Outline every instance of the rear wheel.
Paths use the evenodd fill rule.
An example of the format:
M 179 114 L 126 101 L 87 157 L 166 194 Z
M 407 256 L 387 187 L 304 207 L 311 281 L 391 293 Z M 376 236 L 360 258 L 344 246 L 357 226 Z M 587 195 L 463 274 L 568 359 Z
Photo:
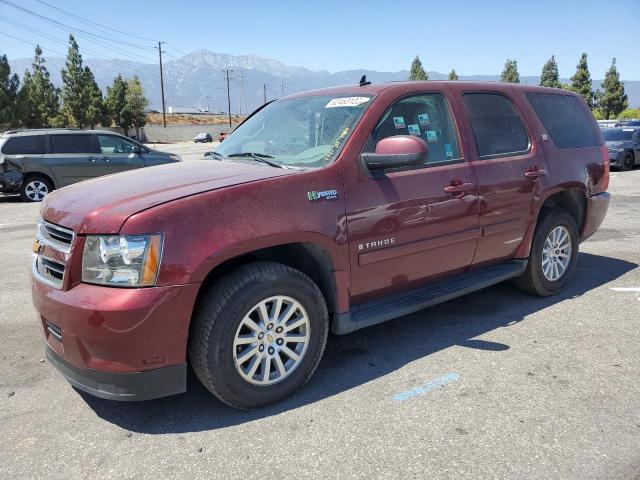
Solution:
M 578 229 L 574 220 L 570 215 L 560 209 L 548 209 L 542 212 L 533 238 L 528 265 L 523 275 L 515 280 L 515 284 L 524 291 L 542 296 L 553 295 L 561 290 L 574 272 L 576 265 L 579 241 Z
M 323 355 L 328 332 L 328 314 L 323 296 L 313 281 L 301 272 L 285 265 L 261 261 L 241 267 L 210 288 L 197 307 L 190 336 L 189 353 L 194 371 L 204 386 L 224 402 L 239 409 L 255 409 L 277 401 L 289 395 L 309 380 Z
M 53 186 L 50 180 L 43 176 L 39 175 L 35 175 L 27 178 L 20 187 L 20 196 L 23 201 L 28 202 L 39 202 L 43 200 L 45 196 L 53 190 Z

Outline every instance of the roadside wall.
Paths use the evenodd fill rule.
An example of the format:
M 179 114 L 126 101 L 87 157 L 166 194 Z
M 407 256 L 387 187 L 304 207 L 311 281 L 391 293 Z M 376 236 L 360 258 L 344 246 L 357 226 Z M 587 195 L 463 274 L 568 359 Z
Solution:
M 215 141 L 221 132 L 229 132 L 232 130 L 226 125 L 168 125 L 166 127 L 155 125 L 147 125 L 142 129 L 141 136 L 141 141 L 153 143 L 156 142 L 177 142 L 194 140 L 192 139 L 200 133 L 210 133 Z M 135 135 L 135 129 L 131 129 L 128 134 L 131 136 Z

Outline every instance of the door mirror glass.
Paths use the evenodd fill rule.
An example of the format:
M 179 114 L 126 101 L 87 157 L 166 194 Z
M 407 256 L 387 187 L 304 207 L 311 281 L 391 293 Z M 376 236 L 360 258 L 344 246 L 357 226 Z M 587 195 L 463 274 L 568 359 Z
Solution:
M 387 170 L 396 171 L 423 166 L 426 164 L 428 157 L 428 147 L 426 142 L 418 137 L 407 135 L 397 135 L 384 138 L 377 143 L 375 149 L 375 153 L 362 153 L 360 156 L 360 164 L 362 169 L 371 179 L 380 176 Z

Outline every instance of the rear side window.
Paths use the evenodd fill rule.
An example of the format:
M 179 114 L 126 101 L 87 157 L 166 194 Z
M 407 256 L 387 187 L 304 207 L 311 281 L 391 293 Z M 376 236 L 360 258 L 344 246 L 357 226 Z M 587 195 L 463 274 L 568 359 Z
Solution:
M 8 139 L 2 149 L 2 153 L 6 155 L 24 155 L 45 154 L 45 139 L 44 135 L 32 135 L 30 136 L 16 136 Z
M 555 146 L 560 149 L 565 149 L 600 146 L 600 139 L 592 120 L 578 98 L 573 96 L 541 93 L 526 93 L 526 97 L 543 124 Z
M 64 135 L 51 135 L 50 138 L 52 153 L 96 153 L 96 149 L 92 146 L 91 135 L 85 134 L 66 134 Z
M 466 93 L 463 97 L 466 110 L 470 120 L 480 158 L 486 158 L 511 155 L 528 151 L 530 142 L 522 121 L 509 99 L 498 93 Z
M 384 138 L 397 135 L 410 135 L 422 138 L 428 145 L 427 164 L 457 160 L 461 158 L 457 134 L 449 109 L 447 101 L 443 95 L 438 93 L 427 93 L 400 99 L 382 117 L 372 134 L 373 139 L 376 143 Z

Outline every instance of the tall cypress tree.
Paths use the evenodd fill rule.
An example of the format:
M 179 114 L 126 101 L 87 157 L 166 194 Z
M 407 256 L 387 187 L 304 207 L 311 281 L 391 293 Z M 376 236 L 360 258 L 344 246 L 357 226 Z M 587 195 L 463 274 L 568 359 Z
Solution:
M 94 76 L 89 67 L 84 67 L 84 89 L 88 103 L 86 115 L 86 123 L 92 130 L 96 125 L 107 123 L 106 119 L 105 110 L 102 93 L 95 80 Z
M 603 91 L 597 90 L 595 94 L 595 100 L 597 108 L 603 115 L 604 119 L 609 119 L 610 115 L 616 117 L 624 110 L 628 107 L 628 99 L 624 87 L 624 83 L 620 81 L 618 72 L 616 66 L 616 60 L 614 57 L 611 65 L 606 73 L 605 78 L 602 84 Z
M 558 65 L 553 54 L 552 56 L 544 65 L 542 69 L 540 81 L 540 86 L 558 88 L 562 88 L 559 80 Z
M 575 74 L 571 78 L 571 89 L 579 94 L 583 97 L 590 108 L 593 108 L 594 102 L 594 94 L 592 90 L 592 82 L 587 62 L 587 54 L 583 53 L 580 60 L 577 65 Z
M 16 73 L 11 76 L 11 70 L 6 54 L 0 57 L 0 124 L 13 125 L 18 121 L 17 108 L 17 96 L 19 85 L 19 79 Z
M 112 85 L 107 87 L 106 104 L 108 113 L 115 124 L 122 128 L 125 135 L 127 134 L 129 129 L 133 124 L 132 114 L 127 104 L 127 84 L 120 74 L 114 80 Z
M 69 37 L 69 47 L 65 67 L 62 71 L 63 86 L 61 95 L 63 104 L 62 110 L 69 123 L 74 126 L 82 128 L 87 125 L 87 112 L 89 105 L 89 97 L 86 91 L 86 81 L 87 77 L 84 70 L 82 58 L 79 52 L 79 47 L 72 34 Z
M 520 79 L 518 70 L 517 65 L 517 60 L 513 60 L 507 59 L 502 73 L 500 81 L 502 82 L 515 83 L 520 83 Z
M 458 76 L 455 70 L 456 69 L 452 69 L 452 70 L 449 74 L 448 79 L 453 81 L 458 80 Z
M 35 54 L 31 71 L 26 71 L 23 78 L 23 84 L 19 96 L 21 108 L 23 125 L 29 128 L 39 128 L 51 126 L 53 119 L 59 114 L 59 93 L 50 80 L 50 75 L 45 65 L 45 60 L 42 56 L 42 51 L 39 45 L 35 49 Z
M 428 75 L 424 69 L 420 60 L 417 55 L 412 62 L 410 71 L 409 80 L 428 80 Z

